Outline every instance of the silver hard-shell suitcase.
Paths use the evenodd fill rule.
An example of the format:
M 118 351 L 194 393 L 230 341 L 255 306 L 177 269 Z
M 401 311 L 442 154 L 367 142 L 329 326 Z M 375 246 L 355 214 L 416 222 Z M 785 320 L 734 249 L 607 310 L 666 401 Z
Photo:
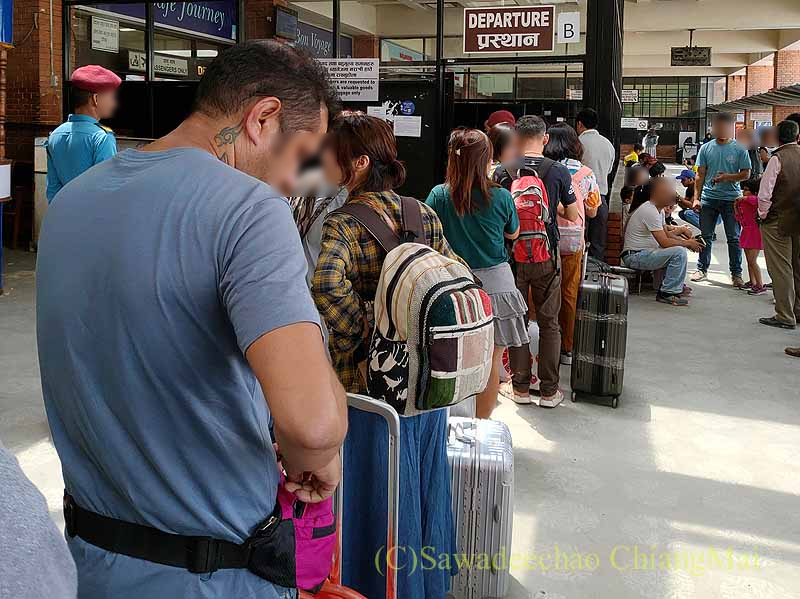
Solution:
M 459 557 L 465 565 L 452 580 L 451 596 L 457 599 L 491 599 L 503 597 L 508 593 L 510 581 L 509 566 L 512 536 L 514 480 L 512 441 L 510 431 L 504 423 L 492 420 L 451 417 L 448 426 L 448 459 L 451 466 L 451 494 Z

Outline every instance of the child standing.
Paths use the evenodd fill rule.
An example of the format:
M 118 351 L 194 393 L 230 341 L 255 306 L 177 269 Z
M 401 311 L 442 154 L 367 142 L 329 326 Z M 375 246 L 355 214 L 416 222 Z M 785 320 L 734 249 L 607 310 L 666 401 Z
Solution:
M 761 235 L 758 224 L 756 220 L 760 179 L 750 179 L 742 184 L 743 196 L 735 201 L 735 215 L 742 228 L 740 238 L 740 244 L 746 258 L 750 280 L 745 286 L 748 290 L 749 295 L 761 295 L 766 293 L 767 289 L 763 282 L 760 268 L 757 261 L 763 247 Z

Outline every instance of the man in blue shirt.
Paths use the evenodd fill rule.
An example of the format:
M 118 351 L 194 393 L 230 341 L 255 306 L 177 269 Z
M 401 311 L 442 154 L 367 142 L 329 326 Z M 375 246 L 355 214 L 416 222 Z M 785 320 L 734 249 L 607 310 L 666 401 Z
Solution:
M 741 196 L 740 182 L 748 179 L 751 171 L 750 158 L 746 149 L 732 138 L 734 123 L 733 113 L 716 113 L 711 126 L 714 139 L 701 147 L 697 160 L 698 172 L 695 187 L 694 210 L 700 213 L 700 227 L 705 246 L 699 257 L 697 269 L 690 279 L 696 282 L 705 280 L 710 263 L 713 237 L 718 218 L 722 218 L 728 245 L 729 265 L 733 286 L 740 289 L 745 285 L 742 276 L 742 257 L 739 243 L 740 227 L 735 218 L 734 209 L 734 201 Z
M 86 539 L 92 535 L 81 516 L 73 520 L 65 509 L 69 544 L 78 569 L 80 599 L 196 599 L 290 599 L 297 595 L 237 565 L 219 566 L 218 546 L 241 545 L 273 512 L 280 475 L 269 424 L 279 448 L 289 490 L 306 502 L 331 496 L 341 475 L 338 453 L 346 431 L 346 397 L 327 360 L 318 314 L 305 281 L 306 260 L 284 191 L 293 187 L 298 166 L 317 151 L 336 103 L 323 68 L 293 47 L 273 42 L 250 42 L 227 49 L 209 66 L 198 87 L 195 111 L 172 133 L 139 150 L 126 150 L 66 185 L 48 211 L 42 228 L 37 265 L 37 331 L 43 393 L 53 440 L 61 460 L 67 493 L 81 510 L 114 519 L 114 550 Z M 118 520 L 148 528 L 152 533 L 211 538 L 207 543 L 187 538 L 181 566 L 157 564 L 159 543 L 124 551 L 128 531 L 119 531 Z
M 115 138 L 111 130 L 101 125 L 98 121 L 113 117 L 117 107 L 117 90 L 122 80 L 111 71 L 96 65 L 89 65 L 74 70 L 71 80 L 74 114 L 69 115 L 68 120 L 52 132 L 47 142 L 48 166 L 46 196 L 49 204 L 63 186 L 93 166 L 114 156 L 117 151 Z

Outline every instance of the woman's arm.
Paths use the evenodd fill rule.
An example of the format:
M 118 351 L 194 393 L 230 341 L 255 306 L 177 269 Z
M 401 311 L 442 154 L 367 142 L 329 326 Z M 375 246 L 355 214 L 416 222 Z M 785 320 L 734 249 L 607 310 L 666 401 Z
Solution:
M 361 346 L 366 335 L 364 314 L 362 301 L 347 275 L 356 269 L 351 251 L 350 239 L 335 218 L 326 221 L 323 227 L 321 249 L 312 284 L 312 295 L 330 334 L 330 347 L 333 354 L 348 355 L 353 354 Z

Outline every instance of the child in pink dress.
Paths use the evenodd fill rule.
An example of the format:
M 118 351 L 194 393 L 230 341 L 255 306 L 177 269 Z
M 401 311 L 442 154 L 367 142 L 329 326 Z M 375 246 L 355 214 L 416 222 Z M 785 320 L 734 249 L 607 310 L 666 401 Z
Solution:
M 749 295 L 762 295 L 768 291 L 763 282 L 760 268 L 757 261 L 763 247 L 761 233 L 756 219 L 758 203 L 759 179 L 750 179 L 742 184 L 743 196 L 735 201 L 735 217 L 741 226 L 740 245 L 744 252 L 746 258 L 750 280 L 746 285 Z

